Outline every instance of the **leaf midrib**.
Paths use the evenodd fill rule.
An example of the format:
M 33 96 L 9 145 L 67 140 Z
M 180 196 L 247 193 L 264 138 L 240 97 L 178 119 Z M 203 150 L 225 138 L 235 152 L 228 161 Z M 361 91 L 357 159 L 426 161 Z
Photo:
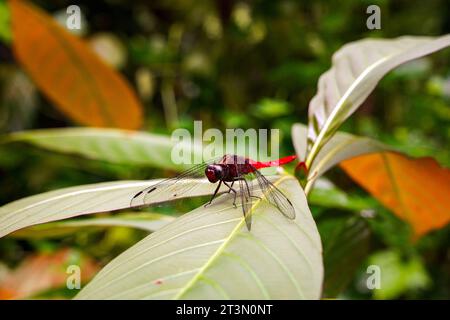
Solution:
M 244 226 L 245 220 L 243 216 L 237 225 L 233 229 L 230 234 L 203 266 L 193 278 L 184 286 L 181 289 L 172 299 L 177 300 L 181 299 L 181 297 L 187 293 L 197 282 L 201 280 L 205 273 L 209 268 L 216 260 L 217 258 L 221 256 L 225 249 L 235 237 L 240 229 Z M 254 209 L 258 206 L 262 199 L 258 199 L 255 203 L 250 209 L 249 214 L 253 214 Z M 283 176 L 273 184 L 278 185 L 283 181 L 287 179 L 291 179 L 291 176 Z

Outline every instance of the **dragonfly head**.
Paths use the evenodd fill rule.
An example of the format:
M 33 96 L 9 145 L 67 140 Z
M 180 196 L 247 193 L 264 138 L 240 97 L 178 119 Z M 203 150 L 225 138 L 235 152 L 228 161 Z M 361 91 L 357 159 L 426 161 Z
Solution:
M 208 165 L 205 170 L 205 173 L 208 179 L 211 183 L 215 183 L 216 182 L 223 178 L 224 174 L 224 171 L 222 166 L 215 164 L 211 165 Z

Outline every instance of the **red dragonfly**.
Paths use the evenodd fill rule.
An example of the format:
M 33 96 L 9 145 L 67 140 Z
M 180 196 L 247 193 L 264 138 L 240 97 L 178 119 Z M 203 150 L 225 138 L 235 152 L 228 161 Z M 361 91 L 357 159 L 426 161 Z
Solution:
M 160 195 L 172 194 L 173 197 L 181 197 L 185 193 L 193 188 L 192 184 L 180 182 L 192 179 L 204 178 L 206 176 L 209 182 L 218 184 L 210 200 L 205 206 L 210 205 L 217 195 L 223 183 L 228 189 L 228 193 L 233 192 L 234 196 L 233 204 L 236 208 L 236 201 L 239 194 L 240 201 L 248 230 L 250 231 L 251 227 L 251 215 L 250 211 L 252 199 L 262 199 L 254 195 L 249 184 L 256 180 L 258 185 L 264 196 L 265 200 L 276 207 L 283 215 L 289 219 L 295 219 L 295 210 L 290 200 L 258 170 L 262 168 L 280 166 L 293 161 L 297 158 L 295 155 L 285 157 L 278 160 L 265 162 L 254 161 L 245 157 L 234 155 L 225 155 L 219 158 L 197 165 L 172 178 L 166 179 L 156 184 L 142 190 L 133 196 L 131 202 L 131 206 L 142 206 L 151 204 Z M 238 190 L 234 187 L 235 183 L 239 186 Z

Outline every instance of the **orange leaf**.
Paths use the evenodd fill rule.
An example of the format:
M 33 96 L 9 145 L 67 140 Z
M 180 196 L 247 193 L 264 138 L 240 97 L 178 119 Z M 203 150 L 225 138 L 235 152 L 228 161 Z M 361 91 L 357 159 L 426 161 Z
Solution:
M 10 0 L 9 5 L 11 10 L 13 38 L 13 47 L 16 58 L 38 86 L 60 110 L 77 122 L 90 126 L 115 127 L 130 129 L 137 129 L 141 124 L 142 108 L 134 92 L 122 76 L 109 67 L 89 48 L 87 44 L 60 26 L 47 14 L 33 5 L 21 0 Z
M 413 159 L 395 152 L 383 152 L 361 156 L 345 161 L 340 164 L 347 174 L 399 217 L 412 225 L 416 239 L 431 230 L 443 227 L 450 221 L 450 169 L 442 168 L 433 158 L 425 158 Z
M 0 299 L 22 299 L 31 297 L 41 292 L 46 290 L 59 288 L 64 286 L 69 275 L 66 271 L 71 262 L 71 258 L 80 254 L 70 249 L 63 249 L 56 252 L 50 253 L 33 255 L 25 259 L 18 268 L 10 272 L 4 277 L 0 283 Z M 81 281 L 84 282 L 91 279 L 100 267 L 90 259 L 82 256 L 80 260 L 75 262 L 79 265 L 81 272 Z

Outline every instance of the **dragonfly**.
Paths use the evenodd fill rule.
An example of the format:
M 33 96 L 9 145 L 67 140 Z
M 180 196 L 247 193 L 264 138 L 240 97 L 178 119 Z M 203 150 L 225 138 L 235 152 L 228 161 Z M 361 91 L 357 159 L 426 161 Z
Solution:
M 133 196 L 130 203 L 131 207 L 151 205 L 160 196 L 170 194 L 174 197 L 183 197 L 184 194 L 192 189 L 196 185 L 186 182 L 191 179 L 201 179 L 206 177 L 209 182 L 214 184 L 218 184 L 209 202 L 205 204 L 205 207 L 211 205 L 213 201 L 219 193 L 220 187 L 224 186 L 227 188 L 223 192 L 233 193 L 233 206 L 237 208 L 236 202 L 239 198 L 247 228 L 250 232 L 252 223 L 251 210 L 252 203 L 256 199 L 261 200 L 265 200 L 275 207 L 288 219 L 293 220 L 296 216 L 294 207 L 289 199 L 285 196 L 283 192 L 265 177 L 259 170 L 263 168 L 281 166 L 295 160 L 297 156 L 293 155 L 271 161 L 264 162 L 256 161 L 246 157 L 228 154 L 218 158 L 196 165 L 174 177 L 166 179 L 140 191 Z M 254 194 L 254 188 L 250 187 L 255 180 L 264 198 L 262 198 Z

